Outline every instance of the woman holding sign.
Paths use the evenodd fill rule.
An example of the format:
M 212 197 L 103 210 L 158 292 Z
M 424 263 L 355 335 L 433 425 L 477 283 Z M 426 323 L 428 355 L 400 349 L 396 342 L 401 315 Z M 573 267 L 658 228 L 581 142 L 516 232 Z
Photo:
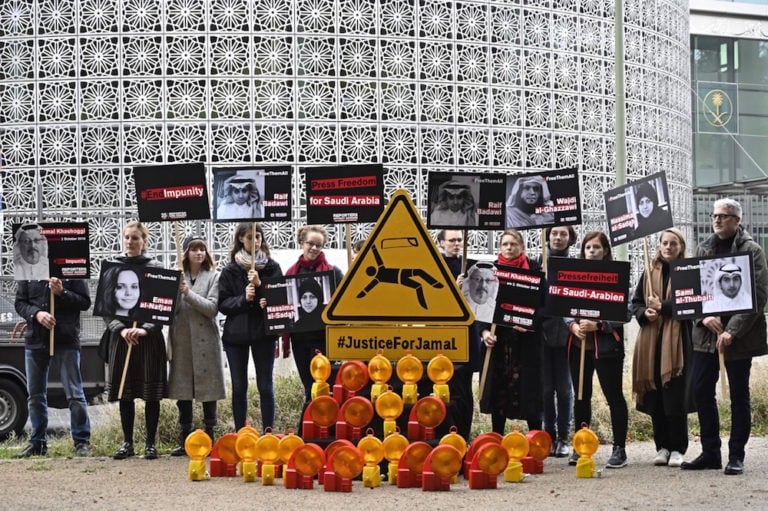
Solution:
M 280 267 L 270 256 L 270 249 L 264 237 L 261 224 L 242 222 L 237 225 L 230 253 L 230 262 L 222 271 L 219 282 L 218 308 L 226 317 L 222 339 L 230 370 L 232 385 L 232 406 L 235 430 L 240 430 L 245 424 L 248 406 L 247 397 L 249 352 L 253 358 L 259 395 L 263 429 L 274 427 L 275 403 L 273 383 L 273 371 L 277 336 L 266 334 L 263 309 L 266 305 L 260 279 L 283 276 Z
M 134 285 L 132 276 L 136 276 L 134 272 L 116 272 L 114 286 L 115 294 L 103 297 L 108 301 L 114 298 L 116 302 L 115 312 L 116 316 L 109 321 L 108 328 L 111 332 L 109 356 L 109 401 L 118 401 L 124 442 L 112 458 L 119 460 L 135 455 L 134 442 L 135 398 L 142 398 L 145 402 L 146 437 L 145 442 L 145 459 L 156 459 L 158 455 L 155 445 L 160 409 L 160 400 L 167 396 L 166 355 L 162 324 L 142 323 L 139 327 L 126 316 L 117 317 L 118 313 L 131 311 L 139 297 L 134 298 L 132 290 Z M 125 255 L 117 258 L 119 262 L 141 267 L 161 267 L 160 263 L 145 254 L 148 244 L 149 233 L 145 225 L 137 221 L 127 223 L 123 230 L 123 243 Z M 130 344 L 132 348 L 122 394 L 118 399 L 119 388 Z
M 317 225 L 308 225 L 300 227 L 297 233 L 297 241 L 302 249 L 302 253 L 295 264 L 287 270 L 286 275 L 310 276 L 314 273 L 333 270 L 335 279 L 334 285 L 342 280 L 343 275 L 340 269 L 332 265 L 326 260 L 323 249 L 327 241 L 327 232 L 324 227 Z M 305 402 L 311 401 L 311 388 L 314 380 L 310 372 L 310 362 L 316 350 L 326 353 L 325 329 L 305 332 L 294 332 L 290 334 L 290 347 L 293 352 L 296 365 L 304 388 Z M 284 338 L 283 346 L 284 356 L 288 352 L 286 338 Z M 322 300 L 318 306 L 322 311 Z
M 691 321 L 676 321 L 672 317 L 673 300 L 670 281 L 670 261 L 685 258 L 686 243 L 683 233 L 674 227 L 661 232 L 658 251 L 651 264 L 650 270 L 646 269 L 632 299 L 630 310 L 637 320 L 640 327 L 636 341 L 632 369 L 632 384 L 638 410 L 651 416 L 657 453 L 653 464 L 680 467 L 688 444 L 687 414 L 695 411 L 690 390 L 691 386 L 691 373 L 690 368 L 692 352 Z
M 492 333 L 490 324 L 478 322 L 477 326 L 485 346 L 492 351 L 480 404 L 480 412 L 492 414 L 492 430 L 503 435 L 507 419 L 522 419 L 527 421 L 529 430 L 541 430 L 543 406 L 541 369 L 542 341 L 540 331 L 528 331 L 516 326 L 511 328 L 500 326 Z M 504 266 L 538 270 L 540 266 L 533 260 L 528 258 L 524 251 L 524 241 L 520 233 L 514 230 L 505 230 L 500 239 L 501 251 L 497 258 L 497 263 Z M 533 328 L 539 328 L 536 322 Z
M 580 356 L 582 343 L 585 343 L 585 358 L 582 381 L 582 398 L 575 397 L 574 405 L 575 431 L 579 431 L 583 424 L 591 425 L 591 403 L 593 375 L 597 371 L 598 380 L 609 407 L 613 439 L 613 450 L 606 466 L 610 468 L 622 468 L 628 464 L 625 449 L 628 426 L 628 410 L 622 389 L 624 356 L 623 325 L 619 323 L 581 319 L 569 321 L 568 326 L 572 335 L 569 339 L 569 354 L 570 370 L 574 388 L 579 388 Z M 599 231 L 591 231 L 584 236 L 580 254 L 582 259 L 610 261 L 612 257 L 611 248 L 607 236 Z M 580 456 L 574 451 L 569 460 L 569 464 L 576 465 Z

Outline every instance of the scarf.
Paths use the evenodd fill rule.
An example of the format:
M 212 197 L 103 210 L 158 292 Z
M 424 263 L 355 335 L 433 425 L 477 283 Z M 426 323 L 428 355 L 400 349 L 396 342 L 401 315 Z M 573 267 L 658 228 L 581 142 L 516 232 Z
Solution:
M 234 261 L 240 266 L 247 271 L 251 269 L 251 265 L 252 261 L 250 252 L 242 248 L 234 255 Z M 269 259 L 263 251 L 257 251 L 255 254 L 255 259 L 254 270 L 262 270 L 266 265 Z
M 333 266 L 327 262 L 324 252 L 320 252 L 320 253 L 315 260 L 311 261 L 304 258 L 303 254 L 299 256 L 297 262 L 286 271 L 286 275 L 294 275 L 298 273 L 300 268 L 306 272 L 316 272 L 329 271 L 333 270 Z
M 499 254 L 497 258 L 498 264 L 505 266 L 517 267 L 518 268 L 529 269 L 528 259 L 526 255 L 523 251 L 519 256 L 513 259 L 508 259 Z
M 646 393 L 656 389 L 654 370 L 657 345 L 660 338 L 661 344 L 660 375 L 662 387 L 666 387 L 672 378 L 681 376 L 683 371 L 683 345 L 681 335 L 681 327 L 679 321 L 664 317 L 659 314 L 658 319 L 641 327 L 638 333 L 635 345 L 632 370 L 633 374 L 633 391 L 636 395 L 637 404 L 642 404 Z M 651 281 L 652 293 L 656 296 L 660 296 L 663 283 L 663 272 L 662 263 L 654 262 L 651 269 Z M 669 279 L 663 298 L 667 300 L 671 298 L 671 279 Z M 646 272 L 643 276 L 644 295 L 648 297 Z

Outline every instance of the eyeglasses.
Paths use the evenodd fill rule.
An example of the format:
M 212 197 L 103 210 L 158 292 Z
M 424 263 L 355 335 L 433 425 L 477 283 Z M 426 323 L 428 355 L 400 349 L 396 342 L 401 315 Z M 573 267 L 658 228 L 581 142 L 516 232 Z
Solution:
M 304 243 L 306 246 L 310 248 L 323 249 L 324 245 L 325 244 L 310 242 L 312 241 L 305 241 Z
M 711 214 L 710 216 L 712 220 L 717 221 L 721 221 L 725 220 L 729 218 L 735 218 L 736 216 L 737 215 L 729 214 Z

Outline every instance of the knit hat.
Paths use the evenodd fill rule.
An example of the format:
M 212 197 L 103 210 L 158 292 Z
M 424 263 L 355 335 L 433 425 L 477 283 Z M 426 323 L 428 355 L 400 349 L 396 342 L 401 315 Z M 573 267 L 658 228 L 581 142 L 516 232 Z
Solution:
M 202 237 L 195 235 L 189 235 L 183 240 L 182 245 L 182 252 L 186 253 L 189 247 L 192 242 L 198 241 L 207 247 L 206 241 Z

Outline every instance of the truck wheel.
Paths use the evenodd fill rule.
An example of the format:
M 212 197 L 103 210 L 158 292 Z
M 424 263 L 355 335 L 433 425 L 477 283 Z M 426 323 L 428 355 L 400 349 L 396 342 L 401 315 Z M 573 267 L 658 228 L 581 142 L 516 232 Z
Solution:
M 26 395 L 23 389 L 16 383 L 7 379 L 0 378 L 0 440 L 5 440 L 14 431 L 18 437 L 22 434 L 28 417 L 28 412 Z

